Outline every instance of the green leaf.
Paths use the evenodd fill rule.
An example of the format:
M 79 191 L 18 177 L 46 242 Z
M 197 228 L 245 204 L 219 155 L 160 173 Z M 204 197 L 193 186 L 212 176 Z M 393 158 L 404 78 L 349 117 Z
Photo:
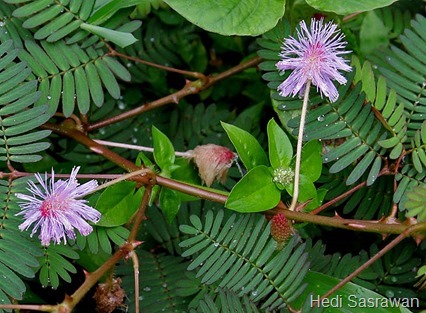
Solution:
M 155 161 L 162 171 L 170 172 L 173 165 L 175 161 L 175 151 L 173 146 L 171 142 L 168 137 L 154 126 L 152 126 L 152 132 L 154 152 L 153 153 Z
M 348 0 L 344 1 L 338 0 L 306 0 L 307 3 L 316 9 L 322 11 L 334 12 L 340 15 L 347 15 L 352 13 L 359 12 L 370 11 L 377 8 L 385 7 L 397 1 L 398 0 Z
M 256 36 L 264 33 L 273 28 L 284 14 L 286 0 L 218 0 L 214 1 L 208 0 L 194 0 L 190 1 L 184 0 L 165 0 L 164 2 L 192 23 L 208 31 L 215 32 L 224 35 L 243 35 Z
M 165 216 L 168 223 L 171 224 L 172 222 L 179 210 L 181 202 L 179 194 L 175 191 L 171 189 L 163 187 L 160 193 L 159 198 L 159 202 L 161 210 L 165 213 Z
M 99 25 L 103 23 L 113 16 L 118 10 L 140 4 L 144 2 L 144 0 L 129 0 L 125 1 L 119 0 L 112 0 L 98 9 L 96 11 L 88 20 L 88 24 L 89 23 L 93 25 Z
M 369 11 L 366 15 L 362 23 L 360 33 L 360 46 L 361 50 L 364 54 L 368 54 L 378 50 L 381 47 L 387 46 L 389 44 L 388 31 L 382 21 L 377 15 L 374 11 Z M 370 97 L 369 98 L 371 100 L 375 100 Z
M 132 215 L 135 213 L 139 206 L 142 199 L 143 192 L 142 188 L 135 192 L 136 183 L 124 181 L 113 185 L 114 186 L 109 187 L 100 195 L 95 208 L 103 214 L 97 225 L 107 227 L 113 227 L 122 225 L 128 222 Z
M 269 153 L 269 157 L 271 164 L 272 168 L 288 167 L 290 163 L 293 156 L 293 149 L 289 139 L 285 133 L 272 118 L 268 123 L 267 127 L 268 139 Z
M 317 197 L 317 193 L 316 188 L 312 181 L 306 176 L 302 174 L 300 174 L 299 185 L 299 191 L 298 202 L 303 202 Z M 293 195 L 294 189 L 294 183 L 289 184 L 291 185 L 286 186 L 286 188 L 287 192 L 291 195 Z
M 123 48 L 132 44 L 136 42 L 137 40 L 131 33 L 121 32 L 102 27 L 88 24 L 86 23 L 82 23 L 79 27 L 101 37 L 107 40 L 116 44 L 122 48 Z
M 233 125 L 221 122 L 222 126 L 225 130 L 229 138 L 237 151 L 238 155 L 242 162 L 248 170 L 250 170 L 259 165 L 269 165 L 268 159 L 265 152 L 256 139 L 249 133 Z
M 304 145 L 302 149 L 301 168 L 299 172 L 309 178 L 312 182 L 316 181 L 320 177 L 322 169 L 322 159 L 321 155 L 322 151 L 322 146 L 320 142 L 316 140 L 312 140 Z
M 233 187 L 225 205 L 229 209 L 244 213 L 265 211 L 274 207 L 277 205 L 280 199 L 280 192 L 272 181 L 272 176 L 269 169 L 265 166 L 261 165 L 252 169 Z

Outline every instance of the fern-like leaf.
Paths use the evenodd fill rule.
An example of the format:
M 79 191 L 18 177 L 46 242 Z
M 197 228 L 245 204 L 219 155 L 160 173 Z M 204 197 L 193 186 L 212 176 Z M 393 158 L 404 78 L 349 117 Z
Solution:
M 130 81 L 130 74 L 125 67 L 121 65 L 118 61 L 106 55 L 105 51 L 101 50 L 87 49 L 84 50 L 76 44 L 70 46 L 66 45 L 64 41 L 58 41 L 53 44 L 46 42 L 41 42 L 40 45 L 33 40 L 25 41 L 25 50 L 21 50 L 19 54 L 20 59 L 28 63 L 28 64 L 40 82 L 39 89 L 42 93 L 42 95 L 39 102 L 48 103 L 50 115 L 57 111 L 60 102 L 62 102 L 64 116 L 70 116 L 74 111 L 76 102 L 81 113 L 87 113 L 90 108 L 91 99 L 97 107 L 103 106 L 104 98 L 104 93 L 103 88 L 105 88 L 113 98 L 118 99 L 120 96 L 120 88 L 117 81 L 116 76 L 127 81 Z
M 206 294 L 203 299 L 201 299 L 198 305 L 197 309 L 193 309 L 189 312 L 194 313 L 200 312 L 223 313 L 239 312 L 252 313 L 258 313 L 260 312 L 252 301 L 245 295 L 242 297 L 238 297 L 236 293 L 225 289 L 219 288 L 215 298 L 212 298 L 210 295 Z
M 407 211 L 406 216 L 411 217 L 417 217 L 417 221 L 426 221 L 426 202 L 424 197 L 426 190 L 426 184 L 421 184 L 423 185 L 418 185 L 412 188 L 407 194 L 407 199 L 404 204 Z
M 31 278 L 35 276 L 35 269 L 40 265 L 37 259 L 43 252 L 33 241 L 29 240 L 28 233 L 24 233 L 18 230 L 18 225 L 22 222 L 22 218 L 14 216 L 21 210 L 17 203 L 18 199 L 13 194 L 23 192 L 27 186 L 27 178 L 19 178 L 11 182 L 0 180 L 0 196 L 3 204 L 0 213 L 0 287 L 0 301 L 2 304 L 10 303 L 9 297 L 17 299 L 21 299 L 26 287 L 21 277 Z
M 13 63 L 18 54 L 18 50 L 12 50 L 12 42 L 8 41 L 0 45 L 0 131 L 2 139 L 0 139 L 0 161 L 29 162 L 36 162 L 42 158 L 36 153 L 46 149 L 51 145 L 47 142 L 40 142 L 40 140 L 48 136 L 51 131 L 43 130 L 32 132 L 31 131 L 46 122 L 49 118 L 46 105 L 32 106 L 40 97 L 40 92 L 36 91 L 37 81 L 25 81 L 31 73 L 31 69 L 27 67 L 25 62 Z
M 72 279 L 69 273 L 76 273 L 77 271 L 74 265 L 69 260 L 75 260 L 79 258 L 79 254 L 75 251 L 69 246 L 65 245 L 51 245 L 44 248 L 44 255 L 39 259 L 41 266 L 39 272 L 39 279 L 42 286 L 45 287 L 50 286 L 55 289 L 60 285 L 60 279 L 66 282 L 70 283 Z
M 190 218 L 192 226 L 181 224 L 180 231 L 193 236 L 182 242 L 180 246 L 188 248 L 181 256 L 197 255 L 187 269 L 193 270 L 199 267 L 197 276 L 202 278 L 202 283 L 209 284 L 219 283 L 219 287 L 226 288 L 236 293 L 240 297 L 247 294 L 253 302 L 263 301 L 261 307 L 270 310 L 279 309 L 299 296 L 305 287 L 302 281 L 308 270 L 307 255 L 304 251 L 304 246 L 297 243 L 299 237 L 295 236 L 279 253 L 274 255 L 277 245 L 275 241 L 270 236 L 270 230 L 263 216 L 252 214 L 243 215 L 236 221 L 236 215 L 232 215 L 229 219 L 223 220 L 224 212 L 219 210 L 215 217 L 210 210 L 206 215 L 204 226 L 198 216 L 192 215 Z
M 29 2 L 25 0 L 8 0 L 7 3 L 14 4 L 26 3 L 13 11 L 13 17 L 26 19 L 22 26 L 35 32 L 34 39 L 39 40 L 45 40 L 48 42 L 55 42 L 69 35 L 81 27 L 83 21 L 88 19 L 92 12 L 95 2 L 94 0 L 87 0 L 83 1 L 77 0 L 65 1 L 43 0 L 38 0 Z

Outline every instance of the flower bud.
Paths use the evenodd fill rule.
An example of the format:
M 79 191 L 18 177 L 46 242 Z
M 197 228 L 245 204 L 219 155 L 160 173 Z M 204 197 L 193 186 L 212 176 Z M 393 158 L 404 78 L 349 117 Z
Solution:
M 199 170 L 199 174 L 203 182 L 209 187 L 214 181 L 216 179 L 222 183 L 225 183 L 227 175 L 228 170 L 232 165 L 237 155 L 227 148 L 213 144 L 207 144 L 198 146 L 190 151 L 191 157 L 196 164 Z
M 286 241 L 291 235 L 293 233 L 293 229 L 290 222 L 288 220 L 282 213 L 278 213 L 272 218 L 271 223 L 270 229 L 271 235 L 276 242 L 277 240 L 278 246 L 278 248 L 281 249 Z

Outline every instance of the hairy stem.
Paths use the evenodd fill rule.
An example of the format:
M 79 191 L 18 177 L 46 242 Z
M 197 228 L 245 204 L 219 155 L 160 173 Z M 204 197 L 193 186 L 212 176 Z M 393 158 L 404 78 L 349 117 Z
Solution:
M 306 84 L 306 88 L 305 90 L 300 121 L 297 143 L 296 159 L 295 168 L 294 187 L 293 196 L 291 204 L 289 208 L 290 211 L 294 211 L 296 207 L 298 199 L 299 193 L 300 168 L 301 160 L 302 148 L 304 131 L 304 127 L 305 123 L 308 104 L 310 87 L 311 83 L 311 80 L 308 80 Z

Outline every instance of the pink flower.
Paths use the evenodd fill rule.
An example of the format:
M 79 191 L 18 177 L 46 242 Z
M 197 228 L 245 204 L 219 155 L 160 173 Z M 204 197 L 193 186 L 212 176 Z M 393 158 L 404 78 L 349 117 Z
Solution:
M 24 222 L 18 227 L 22 231 L 27 230 L 31 225 L 35 223 L 31 236 L 40 228 L 41 229 L 39 237 L 43 246 L 48 246 L 51 240 L 58 244 L 63 240 L 66 244 L 66 238 L 75 239 L 74 227 L 83 235 L 86 236 L 92 232 L 93 228 L 85 221 L 87 220 L 95 223 L 99 221 L 101 214 L 90 206 L 86 205 L 87 201 L 79 198 L 92 192 L 97 186 L 97 181 L 93 180 L 81 185 L 77 182 L 76 177 L 79 167 L 74 167 L 72 171 L 69 179 L 54 181 L 54 173 L 53 168 L 51 177 L 49 182 L 45 173 L 44 181 L 40 174 L 34 174 L 41 187 L 41 188 L 32 181 L 28 181 L 29 187 L 26 189 L 33 194 L 29 195 L 17 193 L 16 197 L 26 201 L 19 203 L 22 211 L 15 215 L 24 215 Z
M 223 183 L 225 182 L 228 170 L 232 165 L 236 158 L 236 154 L 231 151 L 226 147 L 220 146 L 213 144 L 209 144 L 205 145 L 201 145 L 188 152 L 190 153 L 199 170 L 199 174 L 201 178 L 209 188 L 215 179 L 216 179 Z
M 278 70 L 282 73 L 287 70 L 293 71 L 287 79 L 277 87 L 281 96 L 303 94 L 307 81 L 311 80 L 313 85 L 315 85 L 321 94 L 329 98 L 331 102 L 335 102 L 339 96 L 338 92 L 332 81 L 336 80 L 341 84 L 346 84 L 347 80 L 339 72 L 339 70 L 347 71 L 351 71 L 351 67 L 345 63 L 348 61 L 338 55 L 350 53 L 344 50 L 347 42 L 343 41 L 344 35 L 336 31 L 337 26 L 331 22 L 323 25 L 323 19 L 319 20 L 312 19 L 309 31 L 304 21 L 300 21 L 300 28 L 297 32 L 298 39 L 291 37 L 285 40 L 280 55 L 283 59 L 276 64 Z

